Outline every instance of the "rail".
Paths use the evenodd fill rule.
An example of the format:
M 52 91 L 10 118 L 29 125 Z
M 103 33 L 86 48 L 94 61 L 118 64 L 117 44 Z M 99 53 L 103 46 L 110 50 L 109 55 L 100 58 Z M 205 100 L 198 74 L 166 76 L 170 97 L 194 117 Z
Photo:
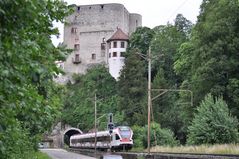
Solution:
M 69 148 L 68 151 L 70 151 L 86 155 L 99 158 L 102 156 L 110 153 L 111 154 L 121 155 L 123 158 L 124 159 L 239 159 L 239 154 L 209 154 L 191 153 L 176 153 L 162 152 L 158 153 L 152 152 L 149 154 L 146 152 L 115 152 L 97 151 L 95 157 L 95 153 L 94 149 L 85 149 Z

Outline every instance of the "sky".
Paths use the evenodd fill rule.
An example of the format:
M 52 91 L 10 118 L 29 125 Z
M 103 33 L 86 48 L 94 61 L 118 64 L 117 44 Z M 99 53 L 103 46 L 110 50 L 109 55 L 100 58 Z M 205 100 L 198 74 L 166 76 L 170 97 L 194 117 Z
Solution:
M 131 13 L 137 13 L 142 15 L 142 26 L 146 26 L 147 27 L 152 28 L 159 25 L 163 25 L 167 24 L 167 22 L 173 23 L 175 18 L 177 14 L 181 14 L 189 20 L 194 23 L 196 23 L 197 17 L 199 15 L 199 11 L 200 5 L 202 2 L 202 0 L 63 0 L 66 2 L 70 5 L 71 4 L 81 5 L 94 4 L 115 3 L 119 3 L 124 5 L 127 10 Z M 54 45 L 58 45 L 58 43 L 63 41 L 63 24 L 55 23 L 54 25 L 59 28 L 60 34 L 60 35 L 58 39 L 54 36 L 53 35 L 52 39 Z

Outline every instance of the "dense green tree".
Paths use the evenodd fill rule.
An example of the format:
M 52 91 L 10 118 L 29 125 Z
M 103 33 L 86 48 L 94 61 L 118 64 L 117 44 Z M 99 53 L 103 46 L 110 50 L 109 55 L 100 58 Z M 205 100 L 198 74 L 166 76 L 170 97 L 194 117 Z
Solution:
M 195 26 L 190 42 L 181 47 L 180 53 L 179 57 L 174 66 L 177 72 L 178 73 L 184 75 L 184 80 L 187 80 L 194 93 L 195 98 L 194 99 L 195 104 L 199 103 L 207 93 L 211 93 L 217 96 L 222 95 L 224 99 L 228 102 L 233 114 L 238 116 L 239 112 L 238 104 L 238 98 L 233 94 L 238 91 L 239 69 L 239 57 L 238 53 L 239 45 L 239 31 L 239 20 L 238 16 L 239 12 L 239 2 L 235 0 L 228 1 L 224 0 L 204 0 L 201 6 L 201 9 L 197 24 Z
M 230 112 L 226 103 L 225 102 L 220 96 L 220 98 L 216 98 L 214 99 L 212 95 L 208 94 L 197 109 L 197 113 L 196 113 L 191 126 L 189 127 L 188 144 L 217 144 L 234 143 L 238 142 L 238 137 L 239 135 L 237 127 L 238 125 L 238 120 L 234 117 L 231 116 Z
M 164 71 L 164 78 L 167 80 L 170 87 L 174 87 L 176 85 L 180 83 L 180 76 L 176 75 L 173 68 L 173 64 L 177 56 L 177 52 L 181 44 L 187 41 L 187 37 L 192 26 L 190 22 L 191 21 L 186 20 L 182 15 L 178 15 L 176 19 L 175 18 L 175 23 L 174 25 L 170 24 L 168 24 L 164 26 L 159 26 L 154 28 L 155 35 L 154 38 L 151 43 L 152 53 L 153 57 L 155 57 L 153 61 L 152 67 L 153 75 L 157 75 L 156 74 L 158 68 L 162 68 Z
M 134 31 L 130 37 L 129 41 L 129 45 L 128 50 L 132 50 L 135 53 L 140 53 L 137 55 L 142 57 L 139 59 L 144 63 L 143 66 L 145 71 L 144 74 L 145 77 L 148 78 L 148 67 L 147 60 L 141 56 L 146 56 L 147 56 L 149 49 L 150 44 L 151 46 L 151 42 L 155 34 L 153 30 L 147 27 L 138 27 L 135 32 Z
M 192 22 L 186 19 L 182 14 L 178 14 L 176 17 L 174 25 L 177 29 L 179 31 L 187 38 L 190 38 L 191 32 L 193 26 Z
M 144 125 L 146 121 L 146 102 L 145 97 L 147 89 L 146 80 L 144 76 L 143 76 L 145 71 L 144 68 L 144 62 L 142 61 L 141 60 L 139 56 L 135 54 L 137 52 L 132 50 L 128 53 L 126 60 L 125 61 L 125 65 L 122 70 L 121 73 L 118 83 L 118 94 L 120 98 L 119 109 L 119 110 L 124 112 L 125 116 L 125 121 L 127 121 L 127 123 L 131 125 L 135 124 Z
M 151 43 L 153 57 L 157 57 L 153 61 L 152 68 L 153 66 L 153 89 L 180 89 L 182 78 L 181 74 L 177 74 L 174 70 L 173 64 L 175 63 L 175 59 L 177 59 L 179 49 L 181 45 L 189 40 L 190 31 L 192 27 L 192 23 L 185 18 L 180 14 L 176 17 L 174 24 L 168 24 L 164 26 L 159 26 L 154 28 L 155 36 Z M 176 92 L 169 91 L 159 97 L 153 101 L 153 113 L 155 121 L 160 123 L 163 128 L 168 128 L 172 130 L 180 141 L 185 143 L 185 133 L 186 129 L 183 129 L 184 125 L 183 124 L 184 118 L 180 115 L 186 110 L 183 110 L 184 106 L 179 99 L 180 95 Z M 154 91 L 151 95 L 156 96 L 164 91 Z
M 173 65 L 174 65 L 173 67 L 176 74 L 181 76 L 183 79 L 187 79 L 191 77 L 191 72 L 190 72 L 192 64 L 192 55 L 193 49 L 194 51 L 193 44 L 190 42 L 186 42 L 182 44 L 181 45 L 179 49 L 178 49 L 176 57 Z
M 92 68 L 88 70 L 88 71 L 85 75 L 75 76 L 75 83 L 71 84 L 68 84 L 67 88 L 67 93 L 65 99 L 65 105 L 63 110 L 62 117 L 62 121 L 73 126 L 79 126 L 83 131 L 87 131 L 94 128 L 94 97 L 96 93 L 97 99 L 97 110 L 99 117 L 104 115 L 100 121 L 101 125 L 101 128 L 105 129 L 107 124 L 107 114 L 112 113 L 116 116 L 115 121 L 117 122 L 116 118 L 120 119 L 122 115 L 117 110 L 118 98 L 116 88 L 116 82 L 114 78 L 110 75 L 107 69 L 104 65 L 100 65 Z
M 58 34 L 58 30 L 51 25 L 54 20 L 63 22 L 65 17 L 69 11 L 65 4 L 60 1 L 39 1 L 35 0 L 31 1 L 20 0 L 6 1 L 0 1 L 0 88 L 0 154 L 1 158 L 28 158 L 30 152 L 34 146 L 37 135 L 47 129 L 51 125 L 53 120 L 55 120 L 61 106 L 61 99 L 58 93 L 61 93 L 61 89 L 52 82 L 54 74 L 59 73 L 59 69 L 55 65 L 55 60 L 64 60 L 66 52 L 63 49 L 54 47 L 49 36 Z
M 183 124 L 182 119 L 180 115 L 182 112 L 180 103 L 178 103 L 178 98 L 177 93 L 173 92 L 168 92 L 158 91 L 154 91 L 153 90 L 152 95 L 153 98 L 160 94 L 162 94 L 162 95 L 152 101 L 152 107 L 153 119 L 155 122 L 159 122 L 162 127 L 171 129 L 177 137 L 178 139 L 182 139 L 183 138 L 182 136 L 181 127 L 183 127 Z M 162 69 L 159 70 L 161 70 L 156 76 L 153 83 L 153 87 L 158 86 L 155 88 L 160 89 L 164 89 L 169 87 L 166 86 L 168 86 L 167 82 L 163 77 L 162 73 Z
M 138 49 L 138 53 L 139 52 L 146 55 L 148 52 L 149 47 L 152 39 L 154 35 L 154 31 L 151 29 L 147 27 L 138 27 L 135 32 L 131 35 L 129 41 L 130 41 L 130 45 L 129 47 L 130 51 L 132 49 Z

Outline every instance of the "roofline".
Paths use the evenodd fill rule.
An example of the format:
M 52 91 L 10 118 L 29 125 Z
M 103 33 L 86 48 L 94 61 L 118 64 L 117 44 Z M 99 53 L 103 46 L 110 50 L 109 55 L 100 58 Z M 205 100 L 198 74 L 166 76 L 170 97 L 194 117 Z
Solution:
M 128 13 L 134 15 L 143 16 L 141 14 L 137 13 Z
M 90 4 L 78 5 L 74 4 L 77 6 L 90 6 L 103 5 L 110 5 L 114 4 L 124 6 L 123 4 L 119 3 L 101 3 L 97 4 Z
M 105 42 L 118 41 L 116 40 L 121 41 L 129 41 L 129 39 L 109 39 Z

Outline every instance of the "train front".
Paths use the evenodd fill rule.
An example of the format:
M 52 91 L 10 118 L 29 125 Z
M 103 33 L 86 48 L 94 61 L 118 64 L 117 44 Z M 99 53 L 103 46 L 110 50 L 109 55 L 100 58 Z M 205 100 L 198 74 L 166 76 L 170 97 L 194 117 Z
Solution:
M 116 139 L 115 141 L 117 142 L 117 146 L 115 147 L 116 149 L 125 150 L 129 150 L 131 149 L 133 145 L 133 141 L 132 136 L 133 136 L 133 132 L 130 127 L 126 126 L 119 126 L 118 128 L 117 126 L 115 133 L 116 131 Z

